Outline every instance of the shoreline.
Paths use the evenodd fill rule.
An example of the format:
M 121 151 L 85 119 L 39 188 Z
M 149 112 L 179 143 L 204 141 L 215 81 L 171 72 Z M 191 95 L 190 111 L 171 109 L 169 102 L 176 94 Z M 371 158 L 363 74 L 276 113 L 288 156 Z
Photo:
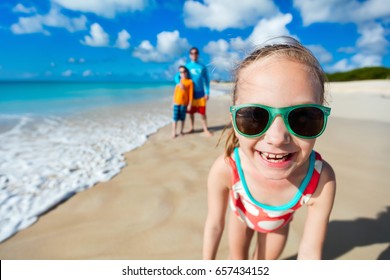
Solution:
M 206 214 L 206 184 L 209 168 L 219 154 L 223 152 L 223 143 L 215 147 L 223 128 L 229 121 L 228 109 L 230 98 L 222 96 L 217 98 L 211 97 L 208 109 L 209 127 L 214 133 L 214 137 L 206 138 L 200 132 L 200 119 L 196 117 L 196 133 L 174 139 L 170 139 L 171 125 L 164 126 L 150 136 L 144 145 L 124 154 L 127 165 L 109 181 L 100 183 L 85 191 L 78 193 L 40 217 L 38 222 L 16 234 L 0 244 L 0 259 L 200 259 L 203 235 L 203 226 Z M 335 168 L 338 184 L 335 206 L 331 216 L 324 254 L 327 259 L 373 259 L 390 257 L 389 217 L 388 199 L 390 192 L 385 175 L 390 166 L 386 156 L 390 151 L 390 123 L 373 120 L 353 119 L 349 115 L 331 117 L 327 130 L 317 143 L 316 148 Z M 290 234 L 282 259 L 293 257 L 296 253 L 306 212 L 302 209 L 295 215 Z M 335 99 L 333 106 L 341 107 L 340 113 L 348 114 L 347 110 L 351 100 Z M 218 259 L 227 258 L 226 232 L 221 242 Z M 372 114 L 376 113 L 375 106 L 368 106 Z
M 119 173 L 125 165 L 124 153 L 143 145 L 147 141 L 147 137 L 162 127 L 170 123 L 168 99 L 163 96 L 154 101 L 156 105 L 151 106 L 150 102 L 137 100 L 133 103 L 114 106 L 110 104 L 101 108 L 87 108 L 66 116 L 58 115 L 17 115 L 13 116 L 14 124 L 0 135 L 1 140 L 0 185 L 1 192 L 0 199 L 0 241 L 5 240 L 17 232 L 30 226 L 44 213 L 75 194 L 83 191 L 94 186 L 98 183 L 109 180 L 115 175 Z

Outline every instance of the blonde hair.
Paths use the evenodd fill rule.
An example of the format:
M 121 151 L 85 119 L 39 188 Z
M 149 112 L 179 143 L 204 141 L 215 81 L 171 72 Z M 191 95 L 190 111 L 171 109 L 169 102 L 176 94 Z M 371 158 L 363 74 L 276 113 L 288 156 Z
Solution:
M 232 102 L 234 106 L 237 99 L 237 86 L 240 81 L 240 73 L 250 65 L 263 59 L 271 57 L 279 57 L 288 58 L 306 65 L 313 76 L 314 81 L 316 81 L 320 87 L 319 97 L 321 105 L 325 103 L 325 84 L 327 80 L 326 76 L 320 64 L 311 51 L 304 46 L 294 38 L 286 36 L 281 36 L 269 40 L 260 45 L 253 51 L 236 67 L 234 72 L 235 74 L 234 86 L 232 96 Z M 230 130 L 226 139 L 225 146 L 225 156 L 230 157 L 234 150 L 234 148 L 239 146 L 239 141 L 235 134 L 234 128 L 231 126 Z

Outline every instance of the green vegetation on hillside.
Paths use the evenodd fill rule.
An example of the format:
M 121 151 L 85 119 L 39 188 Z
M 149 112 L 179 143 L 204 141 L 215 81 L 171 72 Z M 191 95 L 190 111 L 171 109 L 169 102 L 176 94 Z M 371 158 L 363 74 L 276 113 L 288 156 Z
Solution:
M 380 67 L 365 67 L 367 68 L 362 68 L 353 70 L 346 72 L 339 72 L 331 74 L 327 74 L 328 80 L 331 81 L 354 81 L 361 80 L 384 79 L 390 79 L 390 68 Z

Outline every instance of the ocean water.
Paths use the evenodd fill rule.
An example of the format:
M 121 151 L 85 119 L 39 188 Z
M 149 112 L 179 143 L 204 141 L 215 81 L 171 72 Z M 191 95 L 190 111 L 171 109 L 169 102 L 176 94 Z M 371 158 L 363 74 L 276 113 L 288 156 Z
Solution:
M 123 153 L 138 147 L 147 142 L 147 136 L 171 122 L 171 113 L 170 102 L 174 87 L 170 84 L 91 83 L 35 82 L 0 82 L 0 242 L 34 223 L 41 214 L 80 191 L 87 189 L 99 182 L 108 180 L 118 173 L 125 164 Z

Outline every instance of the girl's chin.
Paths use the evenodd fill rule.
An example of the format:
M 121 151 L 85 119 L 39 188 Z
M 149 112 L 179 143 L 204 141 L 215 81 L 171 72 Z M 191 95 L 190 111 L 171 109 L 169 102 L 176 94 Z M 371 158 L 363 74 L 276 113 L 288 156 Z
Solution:
M 287 171 L 280 172 L 282 171 L 279 170 L 263 170 L 262 172 L 262 176 L 267 179 L 272 180 L 283 180 L 287 179 L 291 176 L 291 172 Z

